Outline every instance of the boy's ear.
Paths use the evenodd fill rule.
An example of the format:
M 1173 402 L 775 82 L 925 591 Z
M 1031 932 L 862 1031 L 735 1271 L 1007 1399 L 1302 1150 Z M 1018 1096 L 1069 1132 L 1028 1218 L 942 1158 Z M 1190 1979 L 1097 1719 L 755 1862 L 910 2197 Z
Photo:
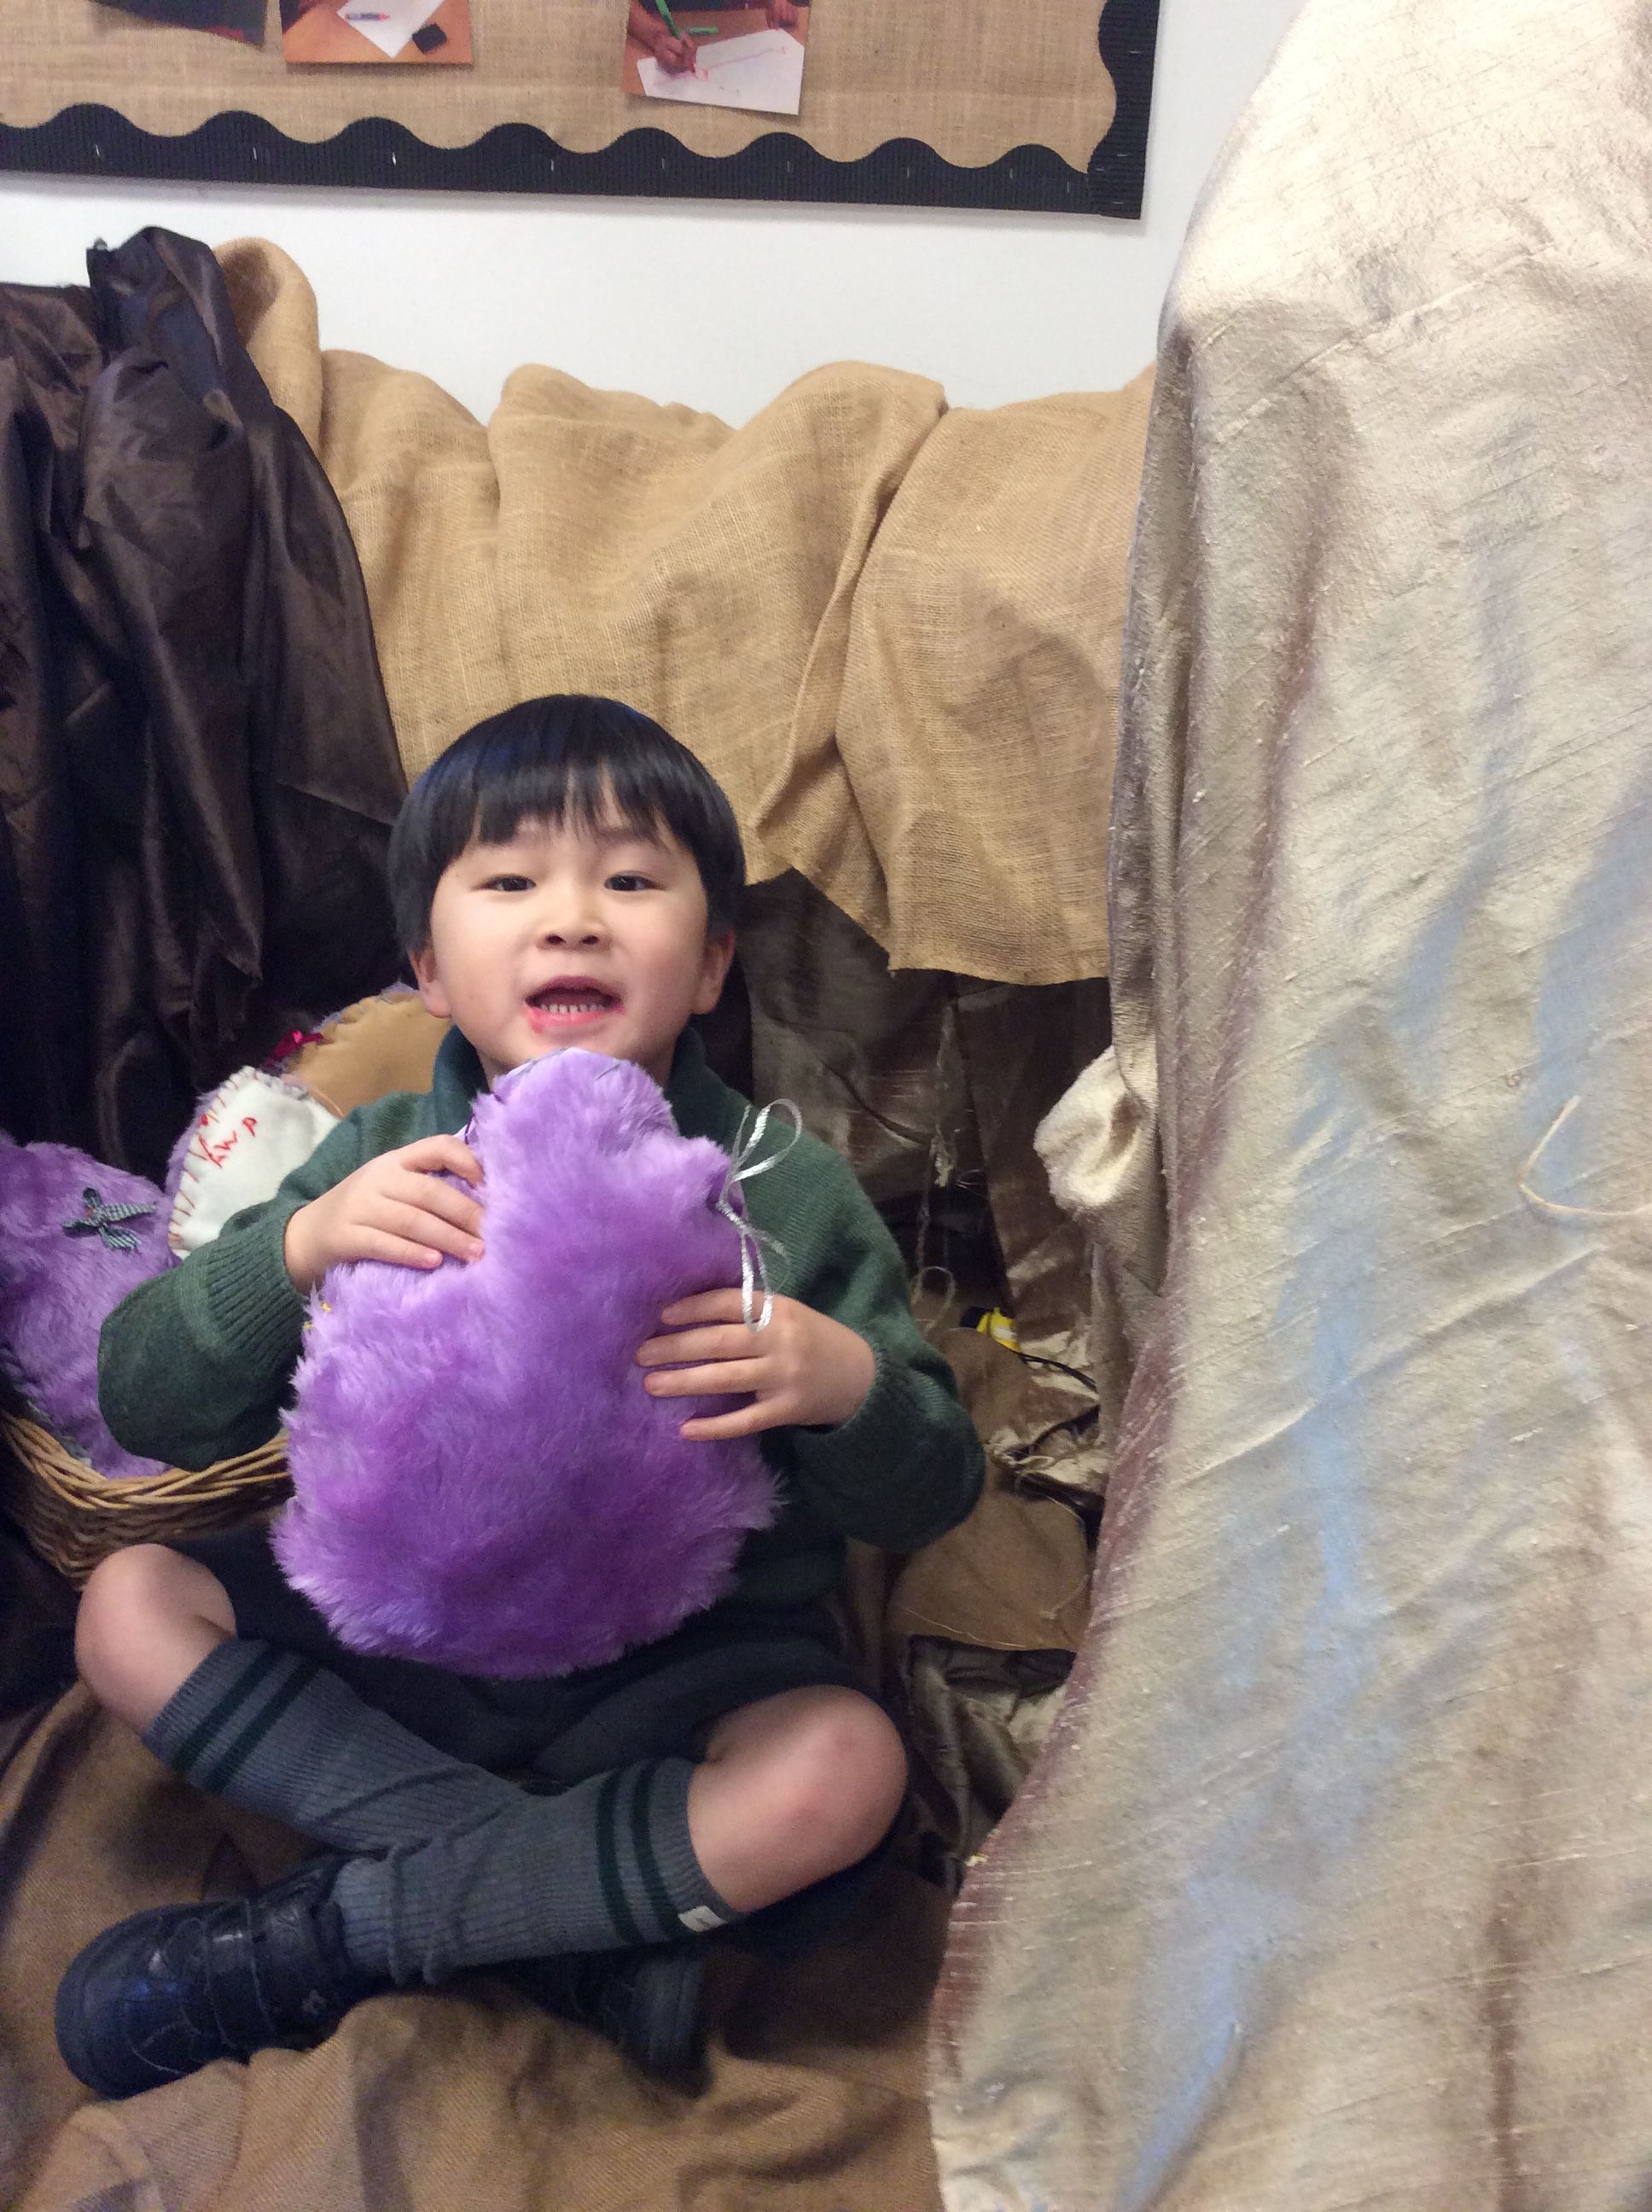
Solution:
M 710 1013 L 719 1002 L 735 948 L 735 934 L 732 929 L 708 937 L 698 986 L 692 1002 L 692 1012 L 696 1014 Z
M 422 1003 L 428 1012 L 440 1019 L 452 1019 L 451 1004 L 440 981 L 431 945 L 428 941 L 423 949 L 408 955 Z

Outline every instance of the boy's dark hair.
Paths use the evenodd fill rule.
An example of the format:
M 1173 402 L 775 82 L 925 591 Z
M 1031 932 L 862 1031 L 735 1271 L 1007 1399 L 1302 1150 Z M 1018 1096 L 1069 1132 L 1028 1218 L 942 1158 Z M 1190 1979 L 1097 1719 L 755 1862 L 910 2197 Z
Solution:
M 453 742 L 415 782 L 395 822 L 389 848 L 388 877 L 399 942 L 409 951 L 422 951 L 428 940 L 432 902 L 442 872 L 474 842 L 504 842 L 530 820 L 594 827 L 609 805 L 640 831 L 669 829 L 694 857 L 706 892 L 710 933 L 732 929 L 746 869 L 739 830 L 726 795 L 696 757 L 653 720 L 615 700 L 587 695 L 555 695 L 521 702 L 480 723 Z

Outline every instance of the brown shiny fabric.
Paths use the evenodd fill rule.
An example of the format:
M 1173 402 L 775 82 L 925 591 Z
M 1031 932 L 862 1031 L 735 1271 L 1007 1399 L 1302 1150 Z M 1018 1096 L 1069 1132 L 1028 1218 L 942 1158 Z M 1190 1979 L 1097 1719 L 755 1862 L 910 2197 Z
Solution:
M 983 1437 L 1029 1482 L 1099 1509 L 1109 1462 L 1108 1443 L 1099 1428 L 1084 1282 L 1088 1259 L 1082 1228 L 1058 1206 L 1035 1147 L 1035 1132 L 1082 1067 L 1105 1048 L 1110 1036 L 1108 991 L 1103 980 L 1041 987 L 1016 988 L 956 978 L 955 1015 L 960 1054 L 975 1124 L 1008 1306 L 1025 1362 L 1015 1405 L 1021 1440 L 1015 1447 L 983 1427 Z
M 1088 1517 L 1073 1501 L 1038 1492 L 1037 1477 L 1026 1474 L 1027 1439 L 1047 1413 L 1036 1370 L 989 1338 L 959 1328 L 935 1332 L 988 1451 L 987 1479 L 978 1507 L 961 1528 L 894 1567 L 880 1603 L 877 1638 L 882 1691 L 899 1714 L 911 1755 L 920 1863 L 951 1890 L 1020 1788 L 1058 1711 L 1068 1668 L 1084 1627 L 1090 1569 Z
M 915 1206 L 943 1155 L 980 1172 L 969 1110 L 945 1042 L 951 978 L 930 970 L 891 971 L 888 956 L 872 938 L 799 874 L 790 871 L 748 890 L 742 908 L 738 951 L 750 1005 L 753 1095 L 762 1100 L 786 1097 L 799 1103 L 808 1127 L 847 1159 L 870 1197 L 893 1213 Z
M 846 1157 L 900 1237 L 915 1274 L 920 1313 L 937 1313 L 946 1304 L 999 1304 L 1012 1311 L 1025 1364 L 1016 1392 L 997 1394 L 988 1446 L 1032 1482 L 1100 1504 L 1107 1462 L 1098 1433 L 1085 1319 L 1087 1261 L 1081 1229 L 1055 1205 L 1032 1141 L 1041 1120 L 1109 1036 L 1105 981 L 1037 987 L 994 984 L 932 969 L 894 970 L 877 942 L 795 871 L 750 890 L 741 915 L 740 961 L 750 1001 L 753 1096 L 797 1102 L 806 1126 Z
M 271 1043 L 282 1030 L 390 981 L 398 965 L 382 878 L 387 832 L 404 787 L 353 544 L 325 476 L 292 421 L 275 406 L 238 338 L 217 264 L 199 244 L 151 229 L 89 257 L 92 287 L 50 291 L 0 284 L 0 924 L 1 1121 L 17 1139 L 70 1140 L 107 1159 L 157 1175 L 198 1091 Z

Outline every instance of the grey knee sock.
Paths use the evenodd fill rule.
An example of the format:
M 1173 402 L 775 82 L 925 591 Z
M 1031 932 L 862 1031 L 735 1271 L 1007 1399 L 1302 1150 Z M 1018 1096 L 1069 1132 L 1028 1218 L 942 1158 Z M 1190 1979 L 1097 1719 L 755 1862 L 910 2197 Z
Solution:
M 365 1704 L 347 1684 L 308 1660 L 257 1640 L 233 1638 L 216 1645 L 143 1732 L 143 1741 L 161 1760 L 204 1791 L 280 1820 L 307 1837 L 352 1851 L 374 1851 L 424 1838 L 449 1823 L 474 1817 L 479 1803 L 514 1802 L 519 1794 L 511 1784 L 434 1749 L 395 1720 Z
M 301 1832 L 355 1854 L 333 1887 L 354 1963 L 403 1981 L 438 1980 L 462 1968 L 556 1953 L 656 1942 L 726 1924 L 740 1917 L 706 1880 L 694 1853 L 686 1820 L 690 1762 L 672 1757 L 614 1771 L 544 1798 L 432 1747 L 313 1662 L 252 1640 L 233 1639 L 216 1647 L 143 1733 L 155 1755 L 205 1790 L 282 1820 Z
M 691 1764 L 683 1758 L 664 1758 L 610 1771 L 547 1799 L 516 1791 L 513 1803 L 374 1859 L 353 1859 L 342 1871 L 332 1893 L 343 1917 L 346 1945 L 355 1963 L 404 1982 L 439 1982 L 461 1969 L 558 1953 L 623 1948 L 707 1932 L 740 1917 L 705 1878 L 693 1850 L 686 1814 Z

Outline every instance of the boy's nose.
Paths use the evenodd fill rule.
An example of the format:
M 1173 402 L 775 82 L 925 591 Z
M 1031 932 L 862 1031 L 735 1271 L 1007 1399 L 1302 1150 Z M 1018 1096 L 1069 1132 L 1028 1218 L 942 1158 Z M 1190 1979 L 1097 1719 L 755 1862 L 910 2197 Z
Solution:
M 547 945 L 591 945 L 603 941 L 605 933 L 600 915 L 576 902 L 564 904 L 542 916 L 538 933 L 540 943 Z

